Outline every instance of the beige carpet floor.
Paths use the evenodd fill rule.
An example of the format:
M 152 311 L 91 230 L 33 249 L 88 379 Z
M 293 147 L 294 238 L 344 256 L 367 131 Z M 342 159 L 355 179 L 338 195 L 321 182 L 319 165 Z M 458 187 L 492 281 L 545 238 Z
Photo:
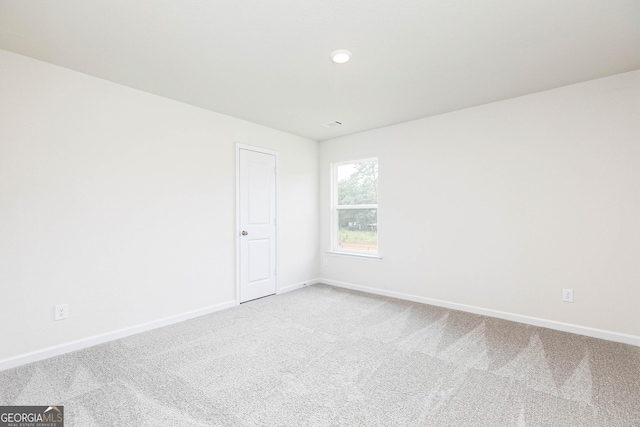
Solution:
M 290 293 L 253 301 L 231 309 L 40 362 L 0 372 L 0 405 L 64 405 L 66 426 L 488 426 L 640 426 L 640 348 L 491 318 L 316 284 Z

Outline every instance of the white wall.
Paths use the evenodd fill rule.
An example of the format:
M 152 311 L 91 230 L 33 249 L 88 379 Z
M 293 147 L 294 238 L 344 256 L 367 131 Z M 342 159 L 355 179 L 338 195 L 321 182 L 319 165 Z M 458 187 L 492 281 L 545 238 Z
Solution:
M 640 301 L 640 70 L 620 75 L 322 142 L 320 146 L 321 251 L 330 250 L 330 207 L 329 170 L 332 162 L 379 156 L 379 234 L 382 262 L 374 262 L 328 256 L 328 267 L 320 266 L 322 278 L 371 288 L 573 324 L 623 334 L 640 336 L 638 309 Z M 574 304 L 561 302 L 561 288 L 574 288 Z
M 0 312 L 0 360 L 216 305 L 235 300 L 235 142 L 239 142 L 279 151 L 280 255 L 279 285 L 283 287 L 318 277 L 317 142 L 194 107 L 0 50 L 0 291 L 3 308 Z M 53 322 L 54 304 L 69 303 L 70 319 Z
M 640 71 L 620 75 L 328 141 L 318 144 L 309 140 L 149 94 L 0 50 L 0 297 L 0 361 L 51 347 L 232 301 L 235 297 L 235 142 L 279 151 L 280 257 L 279 283 L 282 288 L 318 277 L 390 291 L 640 336 L 640 324 L 636 315 L 640 293 Z M 382 263 L 331 257 L 327 268 L 317 250 L 329 250 L 329 163 L 373 156 L 380 157 L 380 236 Z M 71 319 L 53 322 L 53 308 L 58 303 L 69 303 Z M 559 300 L 562 287 L 574 288 L 576 302 L 570 305 Z

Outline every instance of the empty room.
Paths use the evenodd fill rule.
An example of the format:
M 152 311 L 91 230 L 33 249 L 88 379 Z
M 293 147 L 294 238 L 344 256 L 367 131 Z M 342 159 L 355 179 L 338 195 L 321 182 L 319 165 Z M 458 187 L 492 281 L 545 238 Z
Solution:
M 500 0 L 206 1 L 0 0 L 0 422 L 0 426 L 640 426 L 640 3 L 636 0 Z

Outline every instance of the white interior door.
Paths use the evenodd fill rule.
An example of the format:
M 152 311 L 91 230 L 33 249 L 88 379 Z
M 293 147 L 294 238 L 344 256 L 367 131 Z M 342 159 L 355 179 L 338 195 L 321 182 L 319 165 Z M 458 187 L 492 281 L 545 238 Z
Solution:
M 239 253 L 240 295 L 240 303 L 276 293 L 276 164 L 274 155 L 239 148 L 239 195 L 240 249 Z

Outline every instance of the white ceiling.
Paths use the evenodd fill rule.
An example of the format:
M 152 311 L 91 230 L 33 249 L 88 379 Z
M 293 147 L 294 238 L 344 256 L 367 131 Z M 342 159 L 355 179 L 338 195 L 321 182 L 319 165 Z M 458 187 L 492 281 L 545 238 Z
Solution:
M 155 94 L 317 140 L 339 136 L 509 98 L 640 68 L 640 0 L 171 0 L 0 0 L 0 48 L 15 52 Z M 339 47 L 353 51 L 352 61 L 343 65 L 332 64 L 328 54 Z M 329 130 L 321 125 L 338 119 L 343 125 Z

